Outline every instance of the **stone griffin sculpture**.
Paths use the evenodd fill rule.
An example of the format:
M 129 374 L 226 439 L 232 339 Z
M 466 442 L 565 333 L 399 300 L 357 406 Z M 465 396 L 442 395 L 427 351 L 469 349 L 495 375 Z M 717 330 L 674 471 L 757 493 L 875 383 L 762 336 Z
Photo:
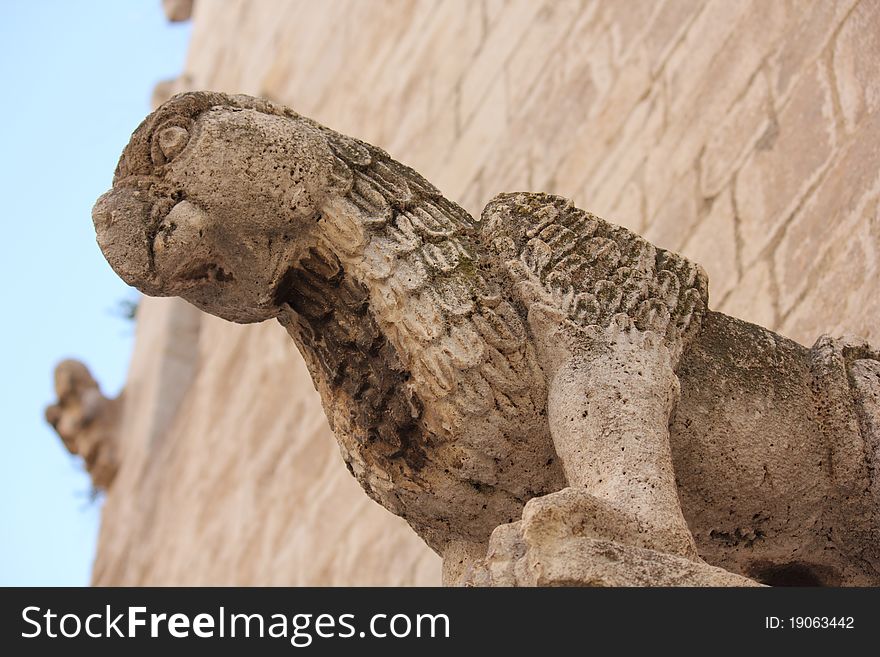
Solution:
M 200 92 L 176 95 L 140 124 L 121 157 L 111 188 L 92 211 L 99 246 L 118 275 L 148 295 L 179 295 L 208 313 L 242 324 L 276 318 L 285 326 L 308 364 L 348 468 L 374 500 L 405 519 L 444 560 L 444 582 L 477 584 L 721 585 L 778 584 L 877 585 L 880 581 L 880 494 L 877 447 L 880 437 L 880 360 L 866 343 L 821 338 L 811 350 L 755 325 L 707 309 L 707 279 L 701 267 L 573 206 L 564 198 L 538 193 L 500 194 L 474 219 L 419 175 L 378 148 L 334 132 L 282 106 L 257 98 Z
M 83 363 L 75 360 L 63 360 L 55 367 L 54 378 L 55 390 L 58 401 L 45 409 L 46 420 L 52 425 L 70 453 L 81 456 L 95 489 L 106 489 L 112 484 L 119 466 L 118 431 L 122 402 L 122 398 L 110 399 L 103 395 L 97 382 Z

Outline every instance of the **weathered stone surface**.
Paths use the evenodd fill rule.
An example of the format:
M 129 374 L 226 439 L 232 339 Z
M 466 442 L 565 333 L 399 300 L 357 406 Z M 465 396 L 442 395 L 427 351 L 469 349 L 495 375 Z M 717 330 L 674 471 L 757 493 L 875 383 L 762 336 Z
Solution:
M 877 27 L 880 22 L 880 3 L 865 1 L 859 3 L 848 17 L 837 38 L 833 59 L 834 71 L 842 110 L 848 131 L 853 131 L 864 118 L 880 109 L 880 81 L 875 64 L 880 56 L 880 31 Z
M 708 2 L 697 18 L 689 27 L 683 41 L 674 50 L 663 72 L 669 97 L 667 114 L 675 117 L 647 157 L 645 173 L 645 187 L 648 218 L 662 206 L 666 197 L 676 186 L 676 182 L 695 167 L 707 139 L 726 116 L 733 102 L 740 97 L 760 68 L 766 54 L 784 31 L 789 8 L 783 3 L 738 2 Z
M 783 321 L 783 329 L 787 334 L 798 337 L 814 334 L 821 321 L 813 310 L 820 302 L 833 319 L 824 321 L 836 332 L 868 335 L 877 330 L 877 319 L 880 315 L 880 297 L 856 290 L 848 294 L 841 294 L 853 281 L 876 279 L 880 273 L 880 192 L 862 200 L 857 212 L 850 218 L 851 223 L 844 227 L 849 240 L 832 242 L 820 261 L 825 274 L 816 278 L 811 285 L 804 286 L 804 295 L 796 301 Z M 863 318 L 846 326 L 840 318 L 857 311 L 863 314 Z
M 370 144 L 346 137 L 265 99 L 199 92 L 176 96 L 143 121 L 123 153 L 111 189 L 96 202 L 93 215 L 99 246 L 120 277 L 151 295 L 179 295 L 208 313 L 243 324 L 277 318 L 302 352 L 350 471 L 372 498 L 403 518 L 447 561 L 446 581 L 461 581 L 480 571 L 494 528 L 521 519 L 525 551 L 503 534 L 514 559 L 499 577 L 509 583 L 524 557 L 538 584 L 747 584 L 719 568 L 767 583 L 870 584 L 880 581 L 880 505 L 873 494 L 875 423 L 877 392 L 860 364 L 859 386 L 851 387 L 852 363 L 879 358 L 867 344 L 821 338 L 812 351 L 757 326 L 708 310 L 707 276 L 699 266 L 577 208 L 565 198 L 535 193 L 501 194 L 488 204 L 478 223 L 417 173 Z M 730 224 L 733 209 L 719 204 L 717 213 Z M 575 523 L 573 538 L 556 531 Z
M 492 533 L 486 558 L 477 561 L 463 574 L 461 584 L 473 586 L 757 586 L 755 581 L 698 561 L 635 546 L 641 539 L 638 527 L 629 526 L 625 514 L 596 505 L 594 500 L 580 488 L 566 488 L 559 492 L 530 501 L 524 509 L 522 521 L 500 526 Z M 608 540 L 609 528 L 617 533 L 614 540 Z
M 810 198 L 794 216 L 781 240 L 777 250 L 781 311 L 787 313 L 808 288 L 815 287 L 819 278 L 830 278 L 836 272 L 823 263 L 830 248 L 874 251 L 878 243 L 869 237 L 862 243 L 854 234 L 877 220 L 874 206 L 880 194 L 880 150 L 872 138 L 880 132 L 880 114 L 874 114 L 856 133 L 855 138 L 830 166 L 827 173 Z M 871 280 L 866 271 L 857 276 L 840 278 L 830 288 L 845 286 L 845 280 L 856 281 Z M 804 277 L 802 273 L 812 267 L 816 271 L 811 277 Z M 838 297 L 835 302 L 845 302 L 848 295 L 832 295 Z M 832 318 L 840 315 L 831 313 Z
M 707 217 L 702 221 L 682 248 L 682 253 L 696 262 L 703 263 L 709 278 L 713 283 L 710 293 L 713 300 L 721 301 L 733 290 L 738 280 L 737 241 L 734 210 L 729 190 L 719 194 L 713 201 Z M 718 286 L 713 284 L 718 280 Z
M 743 278 L 727 297 L 722 299 L 717 309 L 727 314 L 739 317 L 756 324 L 764 326 L 775 326 L 777 322 L 776 288 L 770 266 L 766 260 L 760 260 L 747 268 Z
M 700 158 L 700 188 L 704 197 L 712 197 L 719 193 L 728 184 L 730 176 L 741 165 L 743 160 L 755 147 L 762 138 L 768 146 L 778 130 L 771 113 L 768 85 L 765 75 L 759 73 L 753 80 L 743 96 L 730 109 L 724 120 L 711 135 Z
M 57 402 L 47 407 L 45 413 L 46 419 L 54 428 L 70 453 L 80 455 L 96 489 L 106 489 L 112 484 L 119 467 L 119 421 L 123 398 L 109 399 L 101 393 L 99 386 L 85 365 L 76 360 L 64 360 L 55 367 L 54 379 Z
M 841 22 L 849 16 L 860 0 L 837 0 L 833 2 L 814 3 L 810 5 L 793 6 L 795 10 L 790 13 L 791 21 L 785 35 L 768 60 L 767 70 L 770 84 L 771 94 L 777 108 L 785 105 L 795 85 L 804 74 L 809 74 L 812 63 L 817 59 L 826 57 L 835 46 L 829 46 L 830 41 L 839 31 Z M 871 1 L 861 3 L 863 7 L 870 6 Z M 871 31 L 866 26 L 862 26 L 866 34 Z
M 645 234 L 646 238 L 665 248 L 672 249 L 681 249 L 688 235 L 692 234 L 699 222 L 700 216 L 699 198 L 694 192 L 697 187 L 697 172 L 691 169 L 680 179 L 675 181 L 669 194 L 653 216 Z
M 174 95 L 195 89 L 195 82 L 190 75 L 185 74 L 178 77 L 161 81 L 156 84 L 153 90 L 151 98 L 151 107 L 156 108 L 168 100 Z
M 778 127 L 774 125 L 756 145 L 756 149 L 737 175 L 735 190 L 736 203 L 740 219 L 744 250 L 743 261 L 749 263 L 756 258 L 799 204 L 808 190 L 818 179 L 834 152 L 836 135 L 833 118 L 831 91 L 824 66 L 818 64 L 797 85 L 787 106 L 779 114 Z
M 162 0 L 162 6 L 167 19 L 172 22 L 182 22 L 190 19 L 193 11 L 194 0 Z
M 819 3 L 714 2 L 680 3 L 587 2 L 575 20 L 553 18 L 539 28 L 545 39 L 511 40 L 513 34 L 527 34 L 541 2 L 400 1 L 385 3 L 352 1 L 231 0 L 223 3 L 201 3 L 194 14 L 192 40 L 185 71 L 203 88 L 268 95 L 343 131 L 377 143 L 407 161 L 475 213 L 502 189 L 541 189 L 566 196 L 608 218 L 643 233 L 677 177 L 700 164 L 700 154 L 757 79 L 766 74 L 780 133 L 797 122 L 798 112 L 781 113 L 801 79 L 813 74 L 817 59 L 838 79 L 850 59 L 834 57 L 874 38 L 871 22 L 850 20 L 844 37 L 843 19 L 872 12 L 876 2 L 851 0 Z M 132 362 L 127 406 L 132 417 L 122 443 L 151 427 L 152 442 L 142 444 L 143 460 L 127 455 L 105 505 L 95 580 L 101 583 L 256 583 L 437 583 L 440 569 L 404 524 L 365 499 L 340 463 L 311 383 L 298 380 L 306 370 L 284 331 L 214 322 L 192 366 L 203 398 L 216 397 L 210 408 L 246 408 L 260 398 L 228 389 L 226 371 L 242 371 L 238 361 L 248 357 L 246 391 L 258 390 L 268 377 L 291 391 L 277 407 L 259 406 L 284 429 L 257 434 L 244 423 L 229 426 L 223 416 L 178 400 L 189 391 L 189 379 L 163 378 L 155 394 L 131 402 L 133 388 L 153 390 L 151 379 L 185 350 L 159 308 L 182 312 L 188 305 L 167 299 L 145 299 L 139 325 L 145 355 Z M 853 243 L 878 244 L 877 221 L 864 213 L 874 232 L 846 221 L 824 235 L 831 258 L 798 252 L 795 271 L 779 266 L 780 248 L 769 243 L 760 259 L 744 263 L 739 282 L 711 277 L 712 302 L 721 302 L 716 290 L 734 287 L 719 310 L 784 332 L 808 344 L 818 333 L 852 331 L 880 340 L 880 277 Z M 258 496 L 246 486 L 203 486 L 198 475 L 210 461 L 220 478 L 274 450 L 294 473 L 268 495 Z M 503 125 L 492 126 L 492 146 L 476 153 L 482 161 L 459 168 L 448 161 L 450 152 L 471 150 L 480 136 L 460 125 L 461 75 L 473 70 L 476 56 L 487 63 L 469 86 L 476 94 L 466 101 L 474 109 L 504 103 L 484 111 Z M 793 167 L 814 148 L 822 149 L 829 122 L 846 120 L 844 112 L 818 119 L 780 154 L 781 167 Z M 725 163 L 739 149 L 735 131 L 729 135 L 730 151 L 715 148 L 716 168 L 730 181 L 755 150 L 752 134 L 742 134 L 742 154 Z M 777 312 L 774 271 L 806 284 L 787 313 Z M 852 140 L 876 149 L 880 136 L 857 126 L 856 132 L 839 131 L 829 172 Z M 870 57 L 855 54 L 851 90 L 858 99 L 870 86 Z M 508 93 L 484 94 L 498 78 L 514 82 L 524 103 L 507 103 Z M 845 191 L 822 206 L 830 222 L 851 197 Z M 638 122 L 637 108 L 655 97 L 658 120 Z M 850 250 L 864 278 L 843 277 Z M 278 360 L 262 357 L 265 352 L 289 354 L 280 374 Z M 177 448 L 155 456 L 164 434 Z M 200 518 L 199 528 L 190 532 L 179 516 Z M 351 517 L 328 516 L 341 506 L 356 510 Z M 323 464 L 314 478 L 307 477 L 311 458 Z M 198 559 L 198 554 L 215 553 L 222 544 L 222 559 Z M 175 430 L 175 416 L 182 426 L 198 426 L 198 432 Z M 767 215 L 767 222 L 783 226 L 787 218 Z M 531 65 L 553 51 L 547 67 Z M 491 56 L 496 47 L 517 57 Z M 854 171 L 872 169 L 853 158 Z M 805 95 L 801 110 L 813 111 Z M 805 208 L 818 186 L 802 199 Z M 250 555 L 264 554 L 262 567 Z

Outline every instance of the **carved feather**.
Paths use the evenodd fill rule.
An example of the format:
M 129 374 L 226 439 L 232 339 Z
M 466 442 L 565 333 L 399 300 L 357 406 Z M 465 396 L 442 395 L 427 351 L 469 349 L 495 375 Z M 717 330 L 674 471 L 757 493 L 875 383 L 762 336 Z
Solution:
M 506 261 L 511 276 L 542 291 L 543 301 L 560 311 L 580 325 L 608 326 L 616 315 L 626 315 L 638 330 L 655 332 L 676 344 L 696 330 L 693 320 L 706 307 L 708 296 L 706 275 L 699 266 L 678 255 L 655 247 L 635 233 L 609 223 L 574 206 L 570 200 L 542 193 L 499 194 L 483 211 L 484 243 Z

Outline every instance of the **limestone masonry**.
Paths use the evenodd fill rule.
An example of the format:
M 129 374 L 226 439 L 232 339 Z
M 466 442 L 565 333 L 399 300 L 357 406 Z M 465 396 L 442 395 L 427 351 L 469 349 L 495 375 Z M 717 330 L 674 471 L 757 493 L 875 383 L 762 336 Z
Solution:
M 530 192 L 497 195 L 476 221 L 424 178 L 376 147 L 332 131 L 283 106 L 249 96 L 189 91 L 164 103 L 137 128 L 120 159 L 111 188 L 92 210 L 98 243 L 113 268 L 125 281 L 152 296 L 180 296 L 207 313 L 242 324 L 277 318 L 303 354 L 349 471 L 373 499 L 404 519 L 444 560 L 444 582 L 451 584 L 747 584 L 719 568 L 772 584 L 871 585 L 880 581 L 880 484 L 876 481 L 880 419 L 880 355 L 864 342 L 821 338 L 811 351 L 759 327 L 707 309 L 708 281 L 701 267 L 552 195 Z M 496 577 L 500 554 L 512 572 Z M 607 564 L 593 555 L 619 551 Z
M 99 239 L 114 209 L 133 236 L 145 202 L 121 191 L 138 191 L 150 200 L 149 238 L 103 238 L 102 246 L 118 272 L 150 293 L 179 294 L 213 313 L 242 322 L 280 315 L 285 323 L 229 324 L 177 299 L 144 299 L 126 390 L 102 439 L 116 477 L 92 474 L 108 490 L 93 578 L 96 584 L 438 584 L 441 561 L 403 521 L 371 501 L 354 479 L 444 556 L 446 581 L 479 584 L 877 584 L 878 491 L 872 475 L 878 438 L 878 355 L 863 340 L 816 337 L 849 334 L 880 340 L 880 75 L 880 1 L 805 2 L 742 1 L 581 2 L 522 0 L 361 2 L 165 2 L 170 17 L 194 20 L 190 55 L 181 77 L 156 88 L 155 104 L 189 88 L 251 94 L 277 102 L 196 94 L 167 104 L 136 134 L 119 168 L 114 195 L 97 205 Z M 82 398 L 60 385 L 55 419 L 67 442 L 84 427 Z M 252 226 L 230 223 L 203 242 L 195 236 L 236 213 L 237 204 L 254 211 Z M 243 244 L 259 255 L 259 267 L 241 268 Z M 244 168 L 228 171 L 213 159 L 221 151 Z M 342 459 L 320 404 L 322 397 L 342 448 Z M 354 386 L 361 375 L 379 403 Z M 156 178 L 137 190 L 135 177 Z

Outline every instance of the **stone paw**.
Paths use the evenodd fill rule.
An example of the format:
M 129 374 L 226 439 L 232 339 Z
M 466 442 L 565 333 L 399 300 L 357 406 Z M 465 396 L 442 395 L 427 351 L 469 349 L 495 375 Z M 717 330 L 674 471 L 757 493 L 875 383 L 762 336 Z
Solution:
M 705 563 L 695 555 L 688 557 L 649 547 L 656 544 L 656 535 L 624 511 L 579 489 L 567 488 L 555 493 L 534 499 L 527 504 L 521 521 L 499 526 L 492 534 L 485 559 L 479 560 L 470 568 L 464 584 L 474 586 L 758 586 L 755 581 Z
M 608 540 L 627 545 L 672 553 L 694 560 L 699 560 L 693 540 L 690 534 L 676 526 L 672 527 L 648 523 L 609 501 L 595 497 L 582 488 L 568 487 L 557 492 L 530 500 L 524 508 L 522 516 L 522 533 L 535 542 L 574 537 Z

